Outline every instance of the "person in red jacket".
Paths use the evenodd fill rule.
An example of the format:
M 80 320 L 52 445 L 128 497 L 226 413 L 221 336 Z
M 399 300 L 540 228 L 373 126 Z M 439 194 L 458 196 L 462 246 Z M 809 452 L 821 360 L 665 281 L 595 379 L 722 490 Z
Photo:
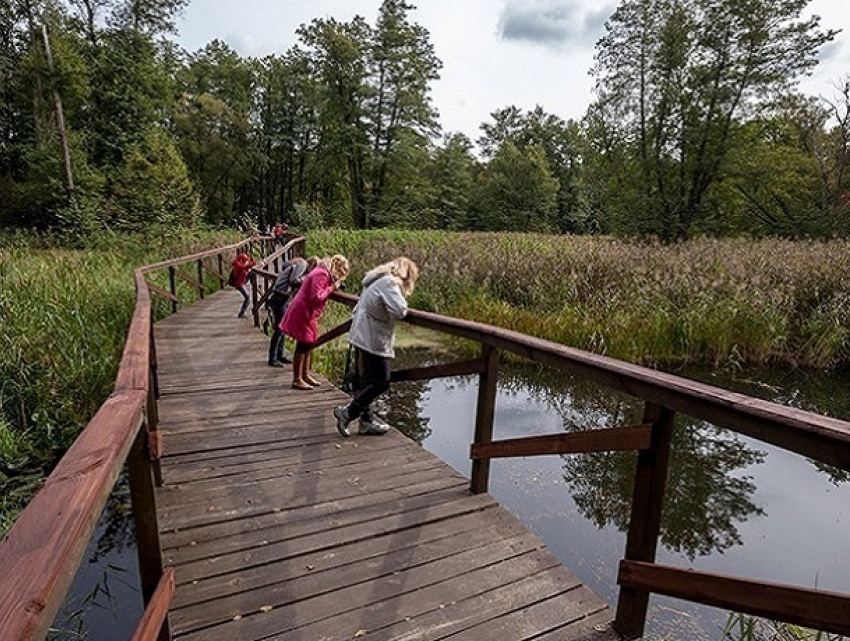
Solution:
M 349 272 L 349 262 L 343 255 L 334 255 L 333 257 L 322 259 L 317 265 L 304 279 L 300 288 L 288 305 L 279 330 L 297 340 L 293 360 L 293 372 L 292 389 L 309 390 L 322 384 L 310 375 L 311 351 L 318 337 L 318 320 L 324 309 L 327 298 L 340 287 Z
M 252 257 L 244 253 L 239 253 L 232 263 L 232 268 L 229 280 L 229 284 L 238 290 L 243 297 L 243 301 L 237 317 L 244 318 L 250 302 L 250 297 L 246 286 L 250 269 L 256 264 Z

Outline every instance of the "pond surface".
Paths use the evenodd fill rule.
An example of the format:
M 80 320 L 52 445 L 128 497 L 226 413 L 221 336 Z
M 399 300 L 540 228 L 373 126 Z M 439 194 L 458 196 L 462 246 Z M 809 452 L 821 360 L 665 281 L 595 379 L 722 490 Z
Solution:
M 850 593 L 850 483 L 847 475 L 757 441 L 679 416 L 676 425 L 658 561 L 668 565 Z M 490 493 L 540 538 L 573 573 L 612 606 L 617 604 L 616 570 L 624 551 L 631 501 L 634 453 L 604 453 L 494 460 L 491 464 Z M 106 510 L 56 627 L 62 630 L 51 638 L 105 641 L 130 638 L 142 611 L 132 525 L 126 498 L 126 483 L 121 481 Z M 593 384 L 579 381 L 548 368 L 502 365 L 497 396 L 494 438 L 500 439 L 639 423 L 643 403 Z M 394 385 L 382 405 L 389 421 L 466 476 L 470 476 L 469 445 L 472 438 L 477 398 L 477 377 L 454 378 Z M 808 374 L 788 369 L 768 369 L 733 376 L 696 370 L 681 375 L 744 393 L 846 419 L 850 417 L 850 372 Z M 646 640 L 721 640 L 727 612 L 662 597 L 651 597 Z M 396 368 L 456 360 L 430 350 L 401 349 Z
M 678 416 L 657 561 L 666 565 L 850 593 L 850 484 L 846 473 L 814 464 L 803 457 L 705 423 Z M 587 585 L 614 607 L 617 599 L 616 571 L 624 552 L 630 509 L 635 455 L 628 452 L 492 460 L 489 492 L 544 541 L 553 553 Z M 494 440 L 640 423 L 642 402 L 546 368 L 503 365 L 496 404 Z M 460 377 L 393 387 L 385 408 L 390 420 L 464 475 L 470 475 L 469 444 L 472 438 L 477 397 L 477 377 Z M 842 418 L 850 417 L 847 394 L 850 373 L 812 375 L 788 370 L 748 371 L 745 378 L 692 370 L 683 375 L 725 388 Z M 663 597 L 651 597 L 646 639 L 721 639 L 728 612 Z M 426 353 L 409 350 L 401 359 L 411 365 L 430 361 Z

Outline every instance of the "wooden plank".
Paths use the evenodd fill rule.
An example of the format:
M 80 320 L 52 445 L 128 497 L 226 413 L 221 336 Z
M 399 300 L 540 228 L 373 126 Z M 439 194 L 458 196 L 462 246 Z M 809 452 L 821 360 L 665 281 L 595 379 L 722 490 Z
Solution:
M 159 638 L 163 627 L 167 622 L 166 618 L 171 604 L 175 589 L 174 570 L 170 566 L 164 572 L 161 580 L 150 602 L 145 610 L 133 636 L 131 641 L 150 641 Z
M 314 344 L 314 349 L 319 347 L 343 335 L 349 331 L 352 323 L 352 319 L 348 319 L 335 327 L 323 333 Z
M 480 459 L 548 455 L 612 451 L 629 451 L 649 448 L 651 437 L 651 423 L 633 426 L 594 430 L 565 434 L 545 435 L 503 440 L 485 444 L 472 444 L 470 451 L 470 459 Z
M 562 567 L 553 567 L 511 582 L 507 576 L 496 582 L 492 572 L 480 572 L 476 580 L 457 585 L 443 583 L 418 591 L 416 600 L 406 604 L 403 599 L 393 599 L 370 607 L 361 619 L 368 622 L 368 640 L 373 641 L 431 641 L 457 635 L 489 619 L 496 619 L 516 611 L 521 611 L 540 600 L 559 595 L 579 587 L 579 582 Z M 318 635 L 329 631 L 331 625 L 340 625 L 335 618 L 304 628 L 298 632 Z
M 181 280 L 191 285 L 197 289 L 201 290 L 205 286 L 197 280 L 192 278 L 177 269 L 175 272 L 175 276 Z
M 263 563 L 239 568 L 231 572 L 207 576 L 192 583 L 192 590 L 182 590 L 174 605 L 174 611 L 192 606 L 197 613 L 205 609 L 207 601 L 218 600 L 217 607 L 223 606 L 222 598 L 245 607 L 245 593 L 257 591 L 257 602 L 269 596 L 266 587 L 286 593 L 288 599 L 306 598 L 320 594 L 328 583 L 333 587 L 344 586 L 383 576 L 389 567 L 402 566 L 407 568 L 449 558 L 467 551 L 493 545 L 495 539 L 517 542 L 524 537 L 530 550 L 541 546 L 515 521 L 498 532 L 481 528 L 481 519 L 466 517 L 457 521 L 458 528 L 445 529 L 439 522 L 428 523 L 413 537 L 409 531 L 396 529 L 365 538 L 350 539 L 324 547 L 315 546 L 303 553 L 293 551 Z M 395 564 L 391 555 L 404 556 L 403 563 Z M 300 540 L 292 540 L 295 546 L 310 535 L 303 534 Z M 181 623 L 185 625 L 191 615 L 184 613 Z
M 618 584 L 632 588 L 644 590 L 770 619 L 783 621 L 834 634 L 850 635 L 850 599 L 848 595 L 726 576 L 688 569 L 682 569 L 640 562 L 623 560 L 620 564 Z
M 391 382 L 398 382 L 422 380 L 428 380 L 438 378 L 461 376 L 475 374 L 480 374 L 484 372 L 485 364 L 484 359 L 478 358 L 470 360 L 452 363 L 442 364 L 418 368 L 412 368 L 404 370 L 396 370 L 391 373 Z
M 156 327 L 163 394 L 159 404 L 161 428 L 169 440 L 162 464 L 164 485 L 156 490 L 165 562 L 174 564 L 177 589 L 170 617 L 178 639 L 290 637 L 334 639 L 340 630 L 362 632 L 364 616 L 387 627 L 408 625 L 412 617 L 451 610 L 456 635 L 496 617 L 524 618 L 524 608 L 510 603 L 525 595 L 527 607 L 567 592 L 581 593 L 580 585 L 543 546 L 487 494 L 469 494 L 463 476 L 394 430 L 383 436 L 339 439 L 331 410 L 347 397 L 329 383 L 307 393 L 289 390 L 290 368 L 271 369 L 265 363 L 268 340 L 233 317 L 229 290 L 199 302 Z M 497 616 L 465 603 L 478 594 L 488 602 L 498 597 L 504 608 Z M 440 366 L 443 373 L 481 370 L 482 359 Z M 221 363 L 239 361 L 239 377 Z M 536 617 L 549 616 L 543 606 Z
M 265 613 L 257 608 L 240 608 L 241 619 L 228 621 L 214 627 L 189 634 L 183 638 L 191 641 L 240 635 L 244 638 L 259 638 L 293 632 L 307 624 L 335 615 L 384 601 L 394 596 L 412 593 L 427 587 L 461 577 L 478 578 L 474 572 L 480 568 L 493 573 L 500 579 L 510 573 L 511 578 L 525 576 L 553 567 L 557 563 L 549 553 L 534 549 L 534 538 L 526 535 L 510 547 L 511 542 L 498 541 L 485 546 L 420 566 L 384 574 L 367 589 L 361 584 L 346 584 L 342 587 L 316 597 L 270 604 L 273 608 Z M 353 638 L 359 629 L 340 630 L 340 638 Z M 211 601 L 209 608 L 214 612 L 218 605 Z M 287 599 L 283 593 L 278 599 Z M 279 607 L 288 602 L 288 608 Z
M 169 300 L 173 302 L 179 302 L 179 299 L 175 295 L 168 291 L 146 280 L 145 282 L 147 289 L 161 297 Z

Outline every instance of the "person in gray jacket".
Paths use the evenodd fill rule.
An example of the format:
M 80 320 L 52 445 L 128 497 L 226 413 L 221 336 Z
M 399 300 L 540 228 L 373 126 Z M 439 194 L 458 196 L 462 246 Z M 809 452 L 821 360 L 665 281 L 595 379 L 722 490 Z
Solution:
M 290 360 L 285 357 L 284 345 L 285 339 L 283 332 L 279 328 L 289 302 L 302 283 L 304 277 L 317 265 L 318 257 L 312 256 L 306 260 L 302 257 L 296 257 L 283 264 L 274 284 L 267 303 L 273 315 L 273 332 L 269 348 L 268 361 L 269 366 L 281 367 Z
M 390 362 L 394 355 L 394 335 L 395 321 L 407 315 L 408 307 L 406 299 L 412 293 L 419 274 L 418 266 L 409 258 L 399 257 L 369 271 L 363 279 L 364 289 L 354 310 L 348 342 L 356 348 L 360 379 L 359 389 L 350 403 L 336 407 L 334 411 L 338 432 L 344 437 L 350 437 L 349 423 L 359 418 L 359 434 L 385 434 L 390 427 L 375 418 L 370 407 L 373 401 L 390 388 Z

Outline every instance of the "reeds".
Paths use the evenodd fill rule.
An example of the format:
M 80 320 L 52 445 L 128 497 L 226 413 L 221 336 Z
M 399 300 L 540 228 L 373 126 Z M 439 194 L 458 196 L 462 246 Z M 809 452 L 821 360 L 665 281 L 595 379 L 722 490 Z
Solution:
M 101 234 L 75 249 L 59 248 L 48 238 L 22 235 L 4 236 L 0 254 L 0 351 L 0 452 L 0 535 L 9 527 L 17 510 L 25 504 L 42 480 L 112 390 L 135 301 L 133 267 L 233 241 L 233 233 L 226 235 L 172 230 L 162 236 Z
M 700 239 L 668 246 L 655 243 L 627 242 L 610 238 L 499 233 L 391 232 L 336 231 L 311 235 L 311 253 L 344 252 L 352 262 L 351 292 L 366 269 L 401 253 L 420 263 L 421 279 L 411 304 L 419 308 L 489 323 L 630 361 L 653 365 L 688 363 L 736 366 L 777 362 L 822 369 L 846 363 L 850 357 L 850 243 L 844 240 L 795 242 L 782 240 Z

